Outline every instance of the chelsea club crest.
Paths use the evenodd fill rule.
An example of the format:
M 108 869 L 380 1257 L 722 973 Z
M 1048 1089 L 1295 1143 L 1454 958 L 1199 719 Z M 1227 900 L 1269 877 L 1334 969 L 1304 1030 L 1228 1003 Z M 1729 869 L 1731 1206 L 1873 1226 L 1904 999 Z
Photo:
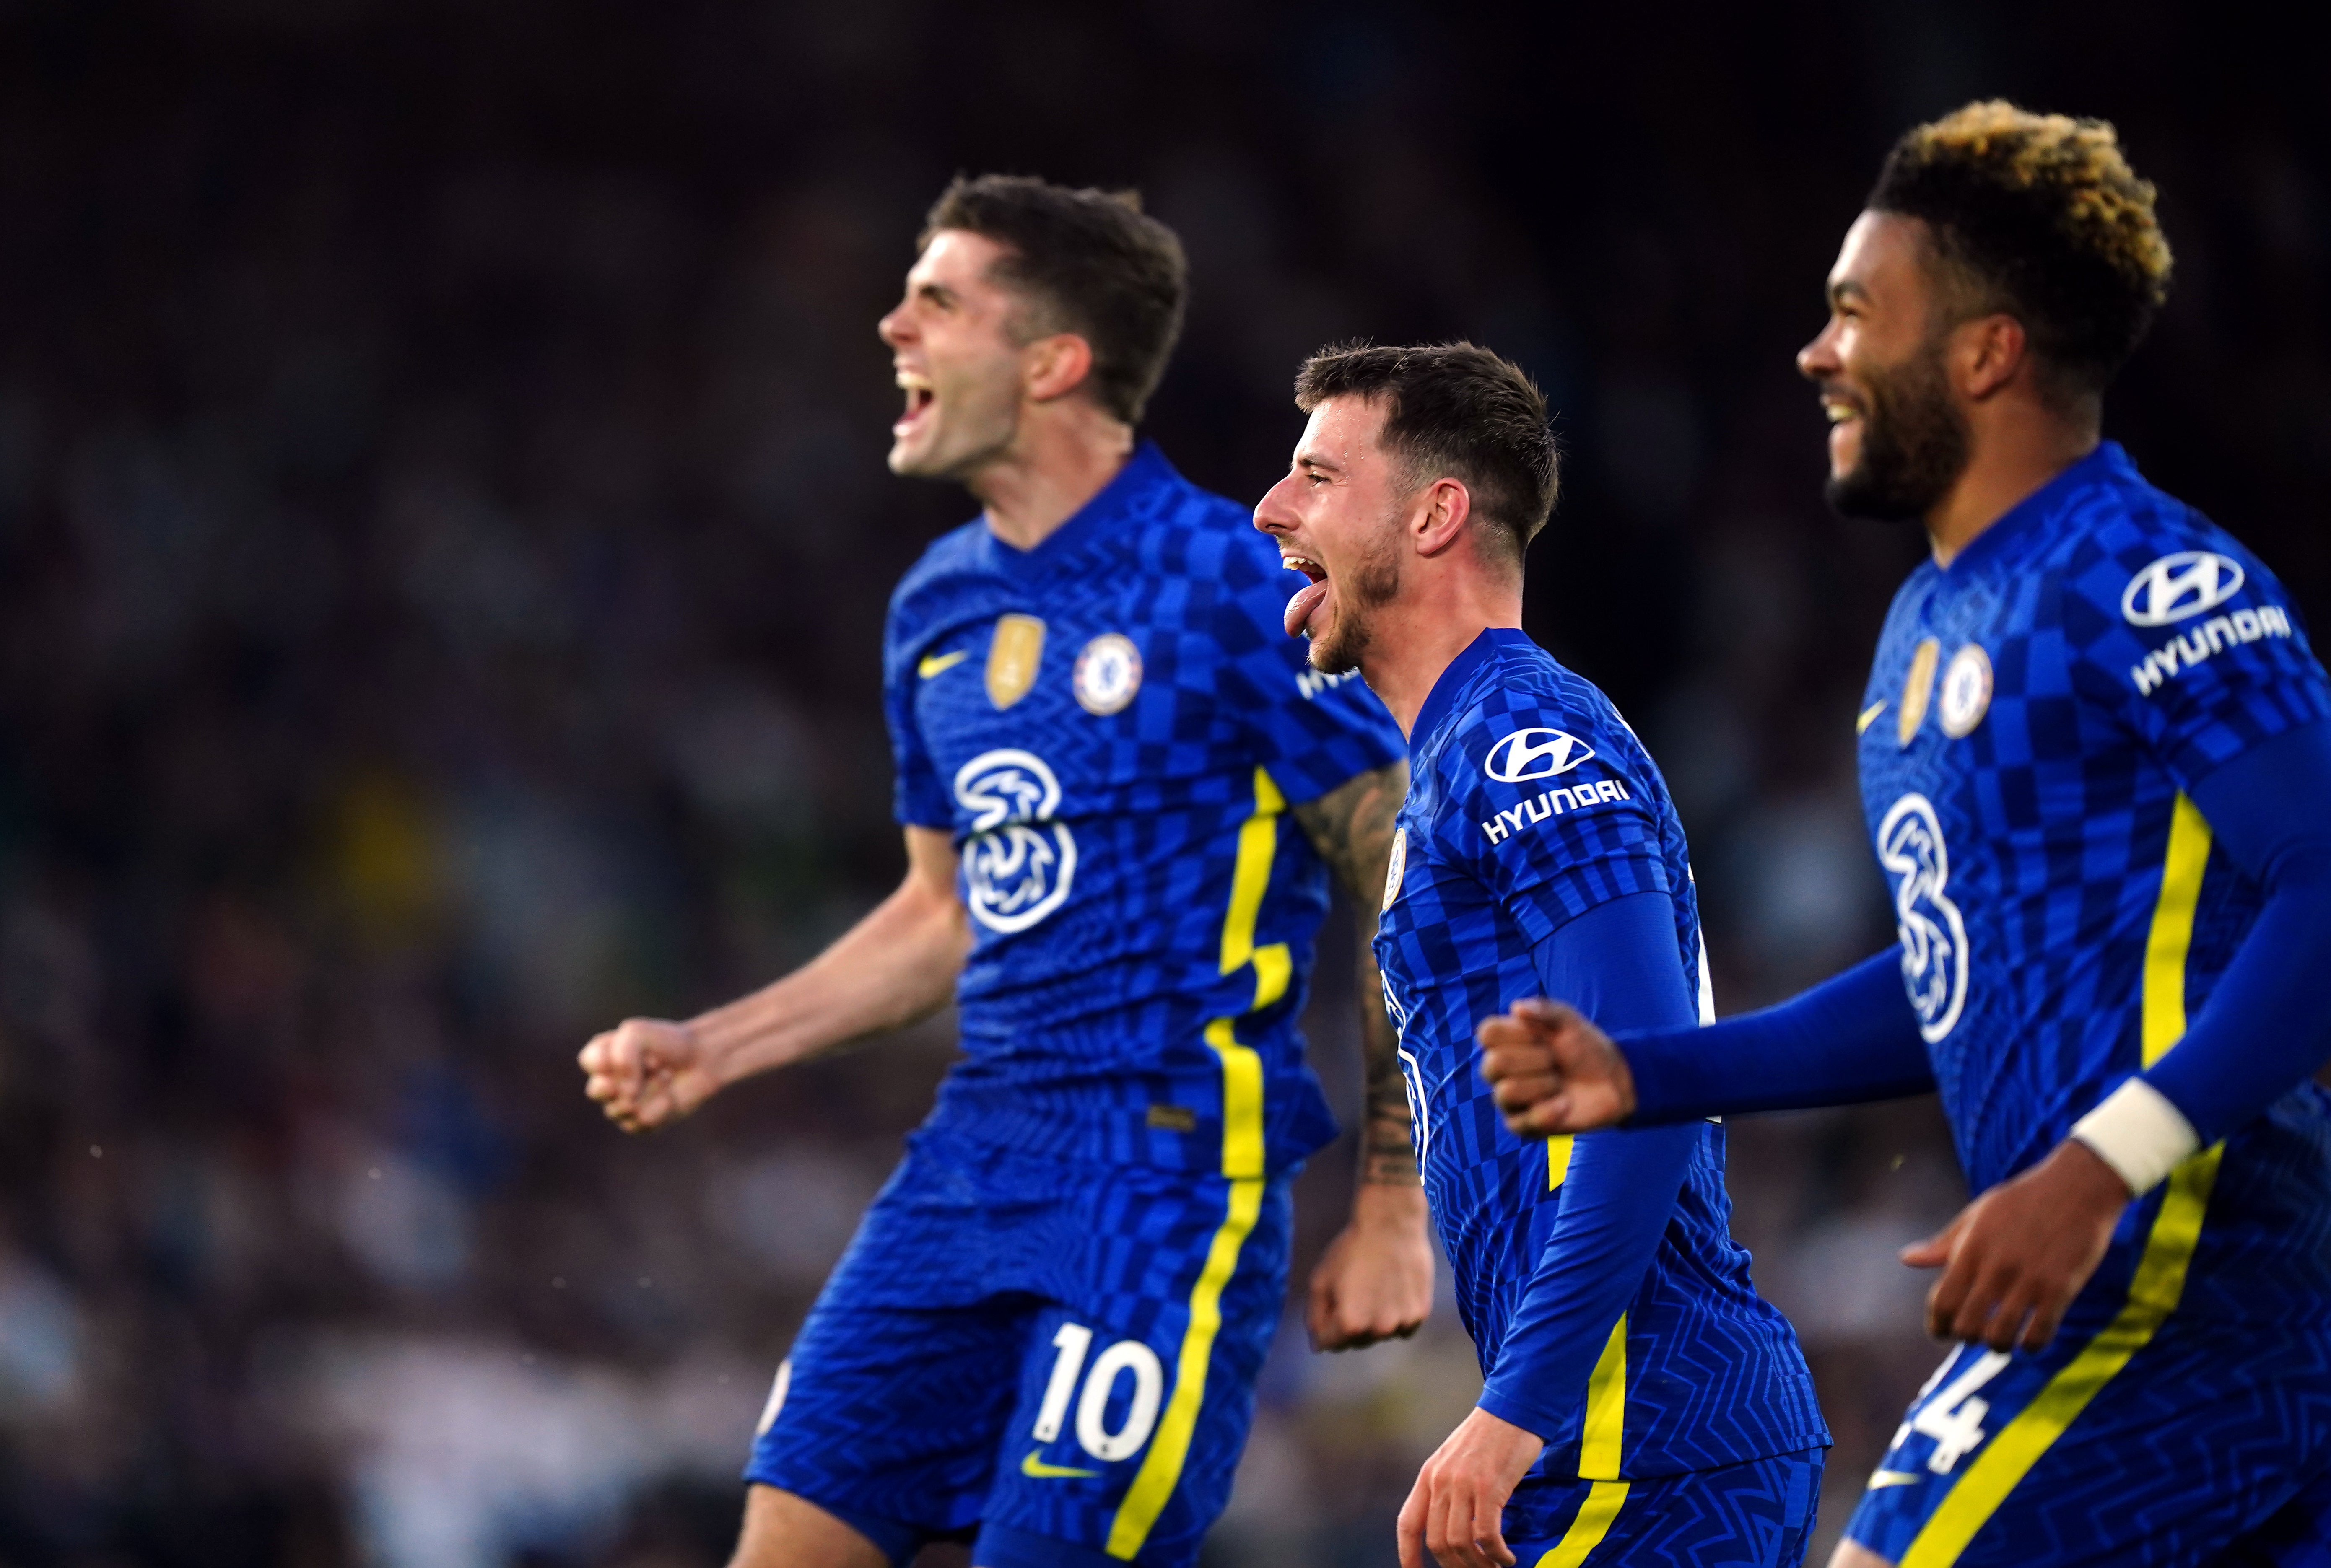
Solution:
M 1088 712 L 1103 717 L 1119 712 L 1134 700 L 1142 679 L 1143 666 L 1139 650 L 1128 636 L 1109 632 L 1095 637 L 1081 650 L 1073 666 L 1072 687 L 1077 700 Z

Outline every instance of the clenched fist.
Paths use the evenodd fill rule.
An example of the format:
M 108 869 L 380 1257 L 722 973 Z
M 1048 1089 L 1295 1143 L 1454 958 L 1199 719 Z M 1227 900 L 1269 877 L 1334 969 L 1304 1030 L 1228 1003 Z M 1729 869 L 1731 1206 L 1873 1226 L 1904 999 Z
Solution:
M 693 1028 L 683 1022 L 633 1017 L 594 1037 L 579 1054 L 579 1065 L 586 1076 L 585 1095 L 601 1106 L 606 1117 L 629 1133 L 661 1127 L 688 1116 L 721 1087 L 707 1064 L 702 1046 Z
M 1484 1051 L 1480 1069 L 1511 1131 L 1523 1137 L 1587 1132 L 1614 1126 L 1634 1112 L 1636 1102 L 1633 1078 L 1625 1060 L 1606 1033 L 1570 1005 L 1534 998 L 1516 1003 L 1512 1012 L 1484 1022 L 1476 1033 Z

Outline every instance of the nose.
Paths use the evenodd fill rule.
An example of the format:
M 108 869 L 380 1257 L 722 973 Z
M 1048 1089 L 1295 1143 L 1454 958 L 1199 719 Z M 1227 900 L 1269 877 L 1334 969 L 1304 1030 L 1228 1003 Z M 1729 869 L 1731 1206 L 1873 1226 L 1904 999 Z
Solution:
M 1795 366 L 1802 376 L 1818 381 L 1839 373 L 1842 368 L 1836 344 L 1839 328 L 1837 321 L 1833 317 L 1817 336 L 1801 349 L 1795 357 Z
M 1254 526 L 1260 530 L 1275 536 L 1290 531 L 1299 524 L 1287 499 L 1289 489 L 1295 477 L 1291 474 L 1279 481 L 1258 503 L 1253 513 Z
M 885 314 L 878 322 L 878 334 L 885 344 L 894 348 L 903 347 L 911 337 L 910 318 L 903 302 Z

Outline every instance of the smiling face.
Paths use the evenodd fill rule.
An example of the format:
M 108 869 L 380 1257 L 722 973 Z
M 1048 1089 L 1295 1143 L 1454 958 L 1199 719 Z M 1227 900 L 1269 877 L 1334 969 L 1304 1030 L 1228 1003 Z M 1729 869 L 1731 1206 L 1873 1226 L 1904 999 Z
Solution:
M 1830 423 L 1828 498 L 1834 508 L 1847 515 L 1899 521 L 1926 518 L 1946 497 L 1968 464 L 1970 436 L 1965 417 L 1954 399 L 1944 359 L 1950 328 L 1919 220 L 1865 211 L 1850 229 L 1828 281 L 1831 315 L 1822 331 L 1796 358 L 1801 373 L 1817 383 Z
M 943 230 L 932 237 L 907 277 L 904 299 L 878 325 L 881 338 L 892 348 L 897 381 L 907 395 L 905 412 L 894 424 L 889 468 L 900 476 L 962 480 L 1007 450 L 1017 432 L 1022 403 L 1023 346 L 1014 331 L 1026 303 L 993 279 L 994 263 L 1005 252 L 995 242 L 964 230 Z
M 1284 563 L 1310 579 L 1287 603 L 1285 624 L 1289 634 L 1309 637 L 1308 661 L 1322 672 L 1341 673 L 1358 668 L 1370 644 L 1372 616 L 1399 594 L 1403 547 L 1403 512 L 1415 488 L 1400 464 L 1378 444 L 1385 413 L 1379 404 L 1358 397 L 1336 397 L 1318 405 L 1294 453 L 1289 471 L 1255 508 L 1256 525 L 1275 538 Z

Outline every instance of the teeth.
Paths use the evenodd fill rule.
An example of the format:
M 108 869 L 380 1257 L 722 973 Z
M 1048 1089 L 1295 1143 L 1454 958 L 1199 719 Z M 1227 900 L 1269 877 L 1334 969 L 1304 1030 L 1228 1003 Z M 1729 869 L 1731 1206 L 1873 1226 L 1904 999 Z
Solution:
M 1851 404 L 1832 400 L 1824 400 L 1822 407 L 1831 423 L 1841 423 L 1855 418 L 1859 413 Z
M 1309 558 L 1293 555 L 1282 555 L 1282 565 L 1285 569 L 1300 571 L 1308 574 L 1321 573 L 1325 570 Z
M 910 372 L 898 371 L 894 377 L 895 385 L 900 388 L 911 391 L 928 391 L 931 385 L 928 378 Z

